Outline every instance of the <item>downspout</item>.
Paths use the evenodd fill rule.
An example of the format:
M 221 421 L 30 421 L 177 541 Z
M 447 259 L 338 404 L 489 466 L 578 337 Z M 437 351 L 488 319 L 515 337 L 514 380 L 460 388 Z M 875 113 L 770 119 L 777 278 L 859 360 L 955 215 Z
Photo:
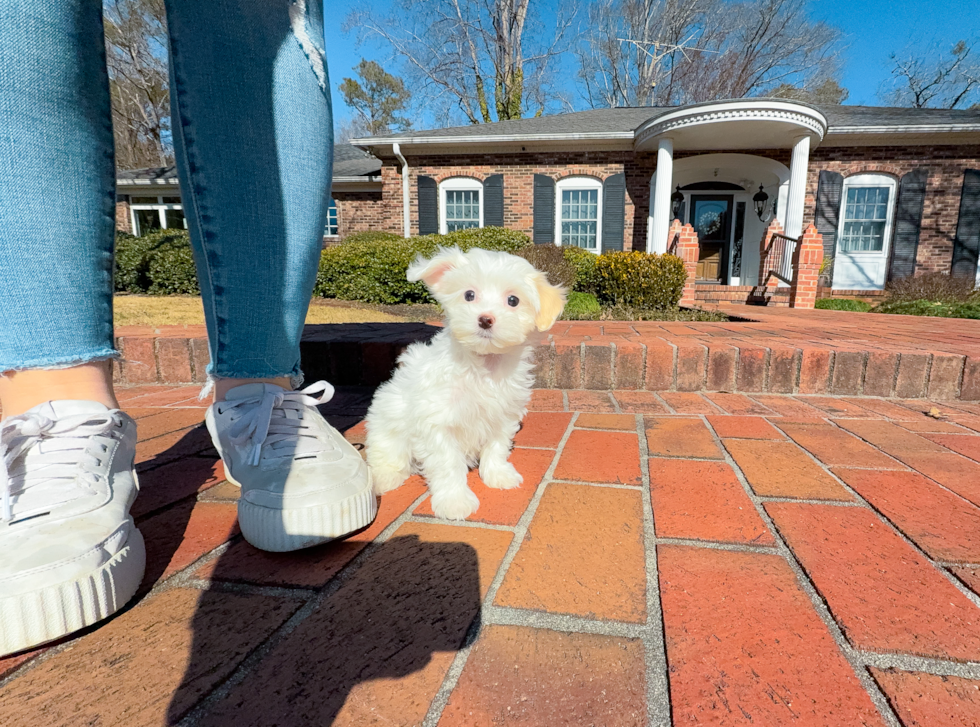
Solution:
M 402 185 L 403 207 L 403 221 L 404 237 L 408 239 L 411 235 L 410 224 L 410 191 L 409 168 L 408 162 L 401 152 L 399 142 L 393 143 L 393 152 L 402 165 Z

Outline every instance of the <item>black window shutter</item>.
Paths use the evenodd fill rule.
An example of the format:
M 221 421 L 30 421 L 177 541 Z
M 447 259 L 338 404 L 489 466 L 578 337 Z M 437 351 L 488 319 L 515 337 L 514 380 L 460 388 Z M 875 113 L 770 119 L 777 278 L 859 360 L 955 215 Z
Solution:
M 504 227 L 503 174 L 496 174 L 488 177 L 483 181 L 484 198 L 483 202 L 484 208 L 484 226 Z
M 918 244 L 920 235 L 922 215 L 929 170 L 925 168 L 917 168 L 901 177 L 895 215 L 893 244 L 888 276 L 888 280 L 897 280 L 914 275 Z
M 538 244 L 555 244 L 555 233 L 554 229 L 556 212 L 555 203 L 555 181 L 548 176 L 535 174 L 533 182 L 533 243 Z
M 419 235 L 439 234 L 438 201 L 438 190 L 436 181 L 433 177 L 419 175 L 417 182 L 418 214 Z
M 976 276 L 980 246 L 980 170 L 968 169 L 965 171 L 951 265 L 951 275 L 972 278 Z
M 601 245 L 602 252 L 611 251 L 622 251 L 624 244 L 625 194 L 625 176 L 622 172 L 608 177 L 603 184 L 602 236 Z
M 843 183 L 843 176 L 835 171 L 822 170 L 819 175 L 815 214 L 815 225 L 822 236 L 824 248 L 824 258 L 833 259 L 836 252 L 836 240 L 839 224 Z

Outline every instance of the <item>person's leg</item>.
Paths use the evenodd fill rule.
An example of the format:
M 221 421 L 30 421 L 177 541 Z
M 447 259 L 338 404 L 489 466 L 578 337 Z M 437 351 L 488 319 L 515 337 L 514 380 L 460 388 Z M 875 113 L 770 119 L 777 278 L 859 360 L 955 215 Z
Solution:
M 172 127 L 183 202 L 198 268 L 208 330 L 211 359 L 209 373 L 218 381 L 218 400 L 230 388 L 247 380 L 300 379 L 299 342 L 312 292 L 321 247 L 331 175 L 332 145 L 331 103 L 322 47 L 321 0 L 269 0 L 260 3 L 247 0 L 167 0 L 170 41 Z
M 322 46 L 322 0 L 167 0 L 170 41 L 172 126 L 184 207 L 195 255 L 208 329 L 211 358 L 209 372 L 216 381 L 216 403 L 207 411 L 206 422 L 229 479 L 244 488 L 238 507 L 240 527 L 246 540 L 257 547 L 274 551 L 295 550 L 340 537 L 371 523 L 377 508 L 365 463 L 355 449 L 317 413 L 314 393 L 333 391 L 324 381 L 301 392 L 288 391 L 301 381 L 299 345 L 319 261 L 332 169 L 332 124 L 329 88 Z
M 0 4 L 0 403 L 4 409 L 0 428 L 0 656 L 56 639 L 103 619 L 121 608 L 134 594 L 142 578 L 145 560 L 143 541 L 129 513 L 137 492 L 134 468 L 137 425 L 117 408 L 111 387 L 109 360 L 115 355 L 112 338 L 112 266 L 114 223 L 114 169 L 109 90 L 105 67 L 100 0 L 60 0 L 53 2 L 6 0 Z
M 5 416 L 17 415 L 51 398 L 90 399 L 115 407 L 105 360 L 115 355 L 112 334 L 112 268 L 115 215 L 113 144 L 108 81 L 105 66 L 100 3 L 94 0 L 74 0 L 45 3 L 11 0 L 0 4 L 0 291 L 0 402 Z

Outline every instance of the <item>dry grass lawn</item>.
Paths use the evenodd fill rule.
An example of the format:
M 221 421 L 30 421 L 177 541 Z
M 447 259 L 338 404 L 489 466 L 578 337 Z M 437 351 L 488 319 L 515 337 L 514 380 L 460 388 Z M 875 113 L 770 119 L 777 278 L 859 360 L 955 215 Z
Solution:
M 163 325 L 192 325 L 204 323 L 203 306 L 199 296 L 165 296 L 117 295 L 114 299 L 115 326 L 136 325 L 158 326 Z M 374 310 L 323 304 L 315 299 L 309 310 L 306 321 L 310 324 L 370 322 L 402 322 L 409 319 Z

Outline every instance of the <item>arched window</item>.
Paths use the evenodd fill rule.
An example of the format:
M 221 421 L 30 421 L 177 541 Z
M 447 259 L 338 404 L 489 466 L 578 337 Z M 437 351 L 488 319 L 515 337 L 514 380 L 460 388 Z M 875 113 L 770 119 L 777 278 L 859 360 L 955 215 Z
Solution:
M 602 209 L 602 183 L 598 180 L 587 177 L 569 177 L 558 182 L 556 186 L 556 228 L 558 232 L 557 239 L 559 245 L 578 247 L 597 253 L 600 251 Z
M 483 184 L 479 180 L 465 177 L 455 177 L 443 181 L 440 185 L 440 232 L 444 234 L 463 229 L 483 227 Z

